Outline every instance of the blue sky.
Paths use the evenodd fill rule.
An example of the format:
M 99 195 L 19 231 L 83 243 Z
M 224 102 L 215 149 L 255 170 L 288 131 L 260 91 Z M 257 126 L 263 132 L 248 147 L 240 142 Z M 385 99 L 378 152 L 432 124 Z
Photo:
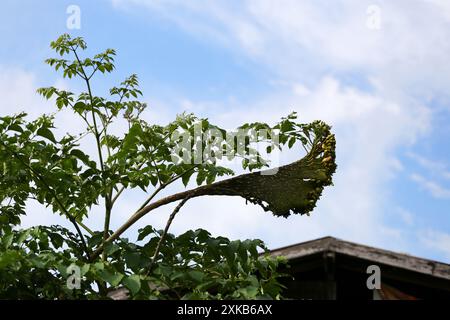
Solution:
M 243 122 L 258 120 L 272 122 L 295 110 L 304 122 L 322 119 L 333 125 L 337 137 L 338 165 L 334 187 L 327 189 L 311 217 L 275 218 L 241 199 L 217 198 L 198 199 L 188 204 L 174 225 L 174 232 L 200 227 L 234 238 L 261 238 L 274 247 L 330 235 L 349 240 L 448 262 L 450 258 L 450 125 L 449 89 L 450 85 L 450 5 L 446 0 L 382 1 L 307 1 L 281 0 L 229 1 L 123 0 L 75 1 L 7 1 L 2 2 L 0 14 L 0 76 L 0 114 L 25 110 L 33 116 L 53 109 L 35 94 L 35 88 L 54 84 L 70 88 L 79 88 L 79 83 L 62 79 L 42 62 L 52 54 L 48 43 L 64 32 L 85 37 L 91 53 L 110 47 L 117 49 L 116 71 L 111 78 L 98 78 L 94 87 L 100 94 L 132 72 L 139 75 L 145 99 L 151 107 L 146 120 L 164 123 L 186 109 L 231 129 Z M 136 207 L 143 195 L 126 194 L 113 217 L 113 226 L 117 226 Z M 55 218 L 35 204 L 30 204 L 30 216 L 23 220 L 25 225 L 55 222 Z M 81 29 L 69 30 L 66 23 L 69 16 L 66 12 L 68 5 L 77 5 L 81 11 Z M 141 221 L 161 226 L 169 210 L 165 209 Z M 62 115 L 60 128 L 69 130 L 73 126 L 71 114 Z M 91 215 L 91 223 L 100 224 L 101 212 Z M 294 160 L 295 153 L 286 153 L 284 161 Z

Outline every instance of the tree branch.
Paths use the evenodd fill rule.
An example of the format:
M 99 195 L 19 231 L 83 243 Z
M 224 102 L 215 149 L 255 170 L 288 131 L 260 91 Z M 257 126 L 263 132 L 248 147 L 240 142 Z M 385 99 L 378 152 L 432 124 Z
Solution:
M 105 214 L 103 236 L 103 242 L 105 242 L 108 236 L 109 228 L 111 213 L 111 202 L 112 190 L 106 193 L 106 180 L 104 176 L 105 172 L 105 169 L 102 152 L 99 133 L 95 114 L 94 109 L 94 101 L 90 84 L 90 79 L 87 75 L 85 71 L 82 63 L 75 49 L 72 45 L 71 48 L 80 66 L 81 71 L 84 76 L 82 77 L 85 81 L 88 91 L 91 106 L 91 110 L 93 123 L 94 133 L 96 141 L 99 158 L 100 165 L 102 173 L 102 178 L 105 189 L 105 196 L 104 194 L 105 202 Z M 106 134 L 106 128 L 104 123 L 104 129 Z
M 182 192 L 163 198 L 148 205 L 144 207 L 136 212 L 120 227 L 105 241 L 105 244 L 115 240 L 124 232 L 136 222 L 145 215 L 149 212 L 164 205 L 186 198 L 192 198 L 199 195 L 197 192 L 206 186 L 203 186 L 198 188 Z M 92 258 L 95 259 L 98 255 L 103 249 L 103 244 L 93 252 Z
M 332 183 L 331 177 L 336 168 L 335 160 L 335 140 L 333 135 L 326 132 L 323 141 L 319 141 L 320 148 L 313 148 L 304 158 L 287 165 L 272 169 L 244 174 L 189 190 L 174 194 L 142 207 L 134 214 L 104 242 L 107 243 L 116 239 L 131 226 L 150 211 L 172 202 L 187 198 L 209 195 L 241 196 L 252 203 L 260 205 L 266 211 L 270 211 L 276 216 L 287 217 L 291 214 L 308 214 L 314 207 L 321 194 L 324 187 Z M 94 253 L 94 257 L 102 250 L 100 246 Z
M 186 197 L 178 204 L 170 216 L 167 222 L 164 230 L 157 244 L 154 255 L 153 255 L 152 259 L 148 268 L 148 273 L 150 273 L 152 269 L 154 263 L 159 253 L 160 248 L 163 242 L 164 241 L 170 227 L 176 215 L 184 204 L 189 200 L 189 197 Z
M 201 187 L 176 194 L 159 200 L 149 205 L 150 201 L 162 190 L 170 184 L 177 180 L 190 171 L 195 169 L 198 166 L 193 166 L 193 167 L 178 175 L 172 178 L 171 180 L 164 184 L 161 184 L 150 196 L 130 218 L 118 229 L 100 246 L 96 249 L 92 256 L 94 260 L 102 250 L 105 244 L 115 240 L 132 225 L 143 216 L 150 211 L 159 207 L 166 204 L 185 198 L 190 198 L 194 195 L 196 190 L 201 188 Z

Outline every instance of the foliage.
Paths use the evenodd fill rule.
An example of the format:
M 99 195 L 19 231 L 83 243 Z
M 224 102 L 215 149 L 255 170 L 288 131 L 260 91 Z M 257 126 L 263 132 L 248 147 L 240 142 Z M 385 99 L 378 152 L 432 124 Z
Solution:
M 260 240 L 231 241 L 222 237 L 214 237 L 204 230 L 189 231 L 177 237 L 169 233 L 170 224 L 184 203 L 192 197 L 201 195 L 196 188 L 155 201 L 155 197 L 170 184 L 181 182 L 186 187 L 192 179 L 201 188 L 215 185 L 216 178 L 233 175 L 233 170 L 223 164 L 222 158 L 241 159 L 243 168 L 250 171 L 267 167 L 269 162 L 264 156 L 286 145 L 290 148 L 298 141 L 316 161 L 302 163 L 307 183 L 301 190 L 306 194 L 315 193 L 301 213 L 308 213 L 314 206 L 324 186 L 329 185 L 334 171 L 334 138 L 327 125 L 319 121 L 309 124 L 297 124 L 295 112 L 273 126 L 258 122 L 241 125 L 238 130 L 245 133 L 243 140 L 239 140 L 234 132 L 227 131 L 212 124 L 206 119 L 184 113 L 165 126 L 147 123 L 142 115 L 148 106 L 139 100 L 141 95 L 137 75 L 132 75 L 110 90 L 109 98 L 93 95 L 91 78 L 95 75 L 111 73 L 114 69 L 115 50 L 109 49 L 91 58 L 79 57 L 87 46 L 83 39 L 63 35 L 50 44 L 59 57 L 47 59 L 47 63 L 66 78 L 79 78 L 85 83 L 86 91 L 75 93 L 51 87 L 38 89 L 45 99 L 54 99 L 57 110 L 70 109 L 85 122 L 85 130 L 79 134 L 69 134 L 59 137 L 55 132 L 55 115 L 44 115 L 30 121 L 25 113 L 0 117 L 0 298 L 90 299 L 107 298 L 112 289 L 123 287 L 128 289 L 131 299 L 235 299 L 280 298 L 282 287 L 278 280 L 282 275 L 276 270 L 285 260 L 258 253 L 267 249 Z M 73 226 L 71 231 L 60 226 L 20 228 L 20 217 L 28 213 L 26 206 L 29 201 L 36 201 L 69 220 Z M 110 221 L 114 206 L 124 190 L 139 188 L 150 195 L 118 230 L 110 230 Z M 170 216 L 164 230 L 156 230 L 151 225 L 140 229 L 137 241 L 131 242 L 121 235 L 141 217 L 155 208 L 182 199 Z M 104 206 L 104 230 L 93 231 L 85 223 L 94 206 Z M 97 150 L 95 156 L 82 149 L 82 142 L 90 138 L 94 139 Z M 111 125 L 123 121 L 128 129 L 121 135 L 110 134 Z M 75 290 L 66 284 L 73 276 L 73 269 L 78 270 L 81 281 Z M 255 148 L 257 144 L 265 144 L 264 153 Z M 268 136 L 254 134 L 264 129 Z M 197 140 L 199 130 L 204 139 Z
M 206 230 L 189 231 L 177 237 L 171 234 L 166 234 L 166 240 L 151 268 L 153 255 L 162 233 L 149 225 L 139 231 L 139 240 L 150 238 L 142 246 L 122 238 L 106 247 L 108 257 L 106 261 L 91 261 L 81 258 L 83 254 L 79 238 L 68 230 L 59 226 L 44 227 L 44 225 L 23 230 L 2 229 L 0 248 L 0 299 L 14 298 L 23 299 L 43 298 L 48 299 L 94 299 L 105 298 L 104 294 L 97 289 L 99 285 L 107 285 L 110 289 L 123 286 L 127 288 L 131 297 L 137 299 L 231 299 L 280 298 L 281 287 L 277 280 L 281 275 L 278 271 L 278 266 L 283 260 L 259 255 L 257 248 L 266 249 L 260 240 L 232 241 L 222 237 L 212 237 Z M 67 270 L 69 266 L 77 266 L 80 271 L 81 280 L 79 289 L 73 290 L 67 287 L 67 279 L 70 274 Z M 92 249 L 102 240 L 102 233 L 95 233 L 89 240 L 89 245 Z

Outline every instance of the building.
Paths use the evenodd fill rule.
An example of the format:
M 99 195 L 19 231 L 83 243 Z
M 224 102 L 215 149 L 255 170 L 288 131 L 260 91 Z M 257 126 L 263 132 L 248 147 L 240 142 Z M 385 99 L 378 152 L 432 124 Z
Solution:
M 288 246 L 270 251 L 275 256 L 285 256 L 289 261 L 290 268 L 285 271 L 293 276 L 283 282 L 288 287 L 283 296 L 294 299 L 326 299 L 379 300 L 392 299 L 399 300 L 434 299 L 450 299 L 450 265 L 448 264 L 429 260 L 340 240 L 332 237 L 327 237 Z M 377 276 L 379 270 L 380 284 L 379 289 L 368 289 L 367 281 L 372 286 L 376 283 L 373 277 Z

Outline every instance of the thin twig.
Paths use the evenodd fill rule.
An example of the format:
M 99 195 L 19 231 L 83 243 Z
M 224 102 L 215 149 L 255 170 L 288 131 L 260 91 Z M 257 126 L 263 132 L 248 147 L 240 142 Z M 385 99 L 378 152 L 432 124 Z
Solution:
M 162 244 L 174 219 L 176 215 L 184 204 L 188 201 L 190 197 L 188 196 L 182 200 L 176 207 L 169 217 L 164 230 L 157 244 L 154 255 L 153 255 L 152 259 L 148 268 L 148 272 L 147 274 L 151 272 L 154 263 L 156 259 Z
M 94 232 L 82 222 L 80 221 L 78 221 L 78 224 L 86 231 L 92 236 L 94 235 Z
M 91 79 L 98 69 L 99 65 L 97 64 L 94 68 L 91 74 L 87 79 L 89 80 Z M 100 65 L 104 59 L 104 57 L 103 57 L 98 61 L 99 63 Z
M 195 169 L 198 166 L 194 166 L 192 167 L 180 174 L 174 177 L 165 183 L 160 184 L 160 185 L 146 201 L 141 205 L 137 211 L 139 211 L 141 210 L 150 203 L 151 200 L 161 191 L 169 185 L 177 180 L 189 172 Z

